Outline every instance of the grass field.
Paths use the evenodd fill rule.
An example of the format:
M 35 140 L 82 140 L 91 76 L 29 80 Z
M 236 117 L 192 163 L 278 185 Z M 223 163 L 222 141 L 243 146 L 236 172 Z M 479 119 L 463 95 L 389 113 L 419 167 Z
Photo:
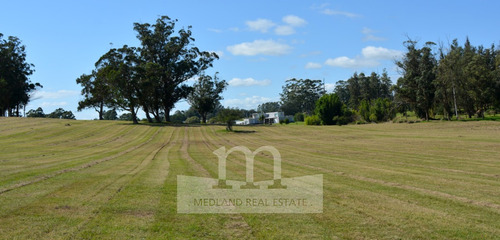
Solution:
M 294 124 L 279 126 L 234 127 L 241 133 L 226 133 L 223 126 L 161 126 L 137 125 L 113 121 L 74 121 L 43 119 L 0 118 L 0 239 L 264 239 L 495 239 L 500 237 L 500 122 L 490 121 L 468 122 L 430 122 L 414 124 L 377 124 L 338 126 L 306 126 Z M 282 177 L 295 177 L 323 173 L 324 188 L 323 213 L 311 214 L 178 214 L 176 207 L 176 175 L 184 175 L 217 178 L 217 157 L 211 152 L 223 146 L 230 147 L 239 145 L 246 146 L 252 150 L 265 145 L 273 146 L 279 150 L 283 159 Z M 256 156 L 255 181 L 272 179 L 273 161 L 267 153 Z M 245 180 L 245 161 L 242 155 L 235 154 L 227 161 L 228 179 Z

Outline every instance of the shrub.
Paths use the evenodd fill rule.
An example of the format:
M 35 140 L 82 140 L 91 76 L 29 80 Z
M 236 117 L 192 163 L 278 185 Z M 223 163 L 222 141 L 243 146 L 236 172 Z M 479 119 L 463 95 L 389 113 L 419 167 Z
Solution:
M 369 120 L 372 122 L 377 122 L 377 117 L 375 113 L 374 113 L 369 116 Z
M 217 119 L 214 117 L 210 118 L 207 122 L 207 123 L 212 124 L 213 124 L 217 123 Z
M 188 118 L 184 121 L 188 124 L 193 124 L 200 123 L 200 118 L 196 116 L 193 116 Z
M 370 119 L 370 105 L 368 101 L 366 100 L 362 100 L 360 103 L 359 110 L 359 114 L 365 121 L 369 121 Z
M 297 112 L 294 116 L 294 121 L 297 122 L 303 122 L 305 118 L 304 113 L 299 112 L 298 114 Z
M 337 125 L 342 126 L 340 125 L 345 125 L 349 122 L 347 118 L 344 116 L 335 116 L 333 119 L 334 124 Z
M 285 118 L 284 122 L 285 124 L 289 124 L 290 122 L 289 118 Z
M 322 124 L 327 125 L 333 125 L 335 124 L 334 117 L 339 117 L 343 115 L 343 109 L 344 105 L 340 100 L 337 94 L 333 93 L 334 94 L 326 94 L 321 97 L 316 103 L 316 106 L 315 111 L 317 115 L 321 120 Z
M 279 124 L 282 124 L 280 125 L 284 124 L 285 121 L 282 119 L 279 121 Z
M 316 115 L 311 115 L 313 116 L 307 116 L 305 119 L 305 124 L 308 125 L 320 125 L 321 123 L 321 122 L 320 118 Z

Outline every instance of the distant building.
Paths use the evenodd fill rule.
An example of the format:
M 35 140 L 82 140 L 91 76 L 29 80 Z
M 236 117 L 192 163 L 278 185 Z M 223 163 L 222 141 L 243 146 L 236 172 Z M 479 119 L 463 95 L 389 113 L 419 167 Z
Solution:
M 251 117 L 236 121 L 236 125 L 243 125 L 264 124 L 270 124 L 279 123 L 283 120 L 284 121 L 287 117 L 290 121 L 294 121 L 292 116 L 286 116 L 285 117 L 284 112 L 270 112 L 266 113 L 252 113 Z M 260 117 L 263 116 L 265 117 Z

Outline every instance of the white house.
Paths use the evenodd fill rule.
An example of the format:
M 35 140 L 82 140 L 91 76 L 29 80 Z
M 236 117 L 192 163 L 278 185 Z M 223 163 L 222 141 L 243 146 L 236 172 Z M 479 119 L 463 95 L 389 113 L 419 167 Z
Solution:
M 289 116 L 285 116 L 283 112 L 269 112 L 267 113 L 253 113 L 250 118 L 245 118 L 242 120 L 236 121 L 237 126 L 238 125 L 249 125 L 262 123 L 264 124 L 271 124 L 278 123 L 282 120 L 288 119 L 293 121 L 293 118 Z M 262 122 L 261 121 L 262 117 L 260 116 L 264 116 Z

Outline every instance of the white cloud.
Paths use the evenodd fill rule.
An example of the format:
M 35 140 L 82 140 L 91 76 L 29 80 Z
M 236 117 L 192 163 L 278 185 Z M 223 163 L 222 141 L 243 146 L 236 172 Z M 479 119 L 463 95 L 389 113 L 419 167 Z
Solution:
M 362 49 L 362 54 L 365 58 L 370 59 L 385 59 L 385 60 L 397 58 L 403 54 L 401 51 L 389 49 L 381 47 L 368 46 Z
M 326 83 L 325 86 L 325 88 L 327 92 L 334 92 L 335 88 L 335 84 L 333 83 Z
M 263 103 L 273 101 L 273 98 L 258 96 L 254 96 L 250 97 L 247 97 L 243 99 L 233 99 L 223 100 L 223 105 L 227 107 L 236 107 L 244 109 L 255 109 L 259 106 L 258 105 Z
M 326 8 L 321 11 L 321 13 L 328 15 L 338 15 L 347 17 L 352 18 L 360 17 L 360 15 L 354 13 L 342 11 L 339 11 Z
M 336 67 L 349 68 L 355 68 L 374 67 L 380 65 L 380 61 L 385 60 L 392 60 L 402 55 L 401 51 L 378 47 L 369 46 L 362 49 L 361 55 L 354 58 L 350 58 L 345 56 L 334 58 L 330 58 L 325 61 L 325 65 Z
M 375 31 L 369 28 L 365 27 L 364 27 L 361 32 L 366 36 L 363 39 L 363 41 L 383 41 L 387 39 L 380 37 L 374 35 Z
M 322 65 L 320 63 L 308 62 L 305 67 L 307 69 L 318 69 L 322 68 Z
M 274 31 L 276 35 L 291 35 L 295 33 L 295 29 L 291 26 L 287 25 L 282 25 L 277 27 L 276 27 Z
M 246 25 L 253 31 L 259 31 L 263 33 L 267 32 L 270 28 L 274 27 L 276 24 L 270 20 L 266 19 L 258 19 L 254 21 L 246 21 Z
M 293 27 L 300 27 L 305 25 L 308 23 L 305 20 L 297 16 L 292 15 L 288 15 L 284 17 L 283 17 L 282 21 Z
M 36 91 L 32 96 L 33 99 L 57 99 L 61 98 L 72 97 L 80 95 L 80 93 L 79 91 L 69 90 L 59 90 L 54 92 L 44 91 Z
M 331 59 L 333 58 L 330 58 L 325 61 L 325 65 L 328 65 L 333 67 L 350 68 L 351 68 L 374 67 L 380 64 L 379 63 L 379 62 L 373 60 L 360 58 L 351 58 L 344 56 Z
M 253 79 L 254 78 L 247 78 L 243 79 L 239 78 L 233 78 L 227 83 L 231 86 L 267 86 L 271 84 L 271 81 L 269 80 L 261 80 L 261 81 Z
M 288 54 L 290 52 L 291 48 L 289 45 L 276 42 L 272 40 L 256 40 L 252 42 L 246 42 L 226 47 L 228 48 L 226 49 L 234 55 L 254 56 L 257 55 L 265 55 L 276 56 Z

